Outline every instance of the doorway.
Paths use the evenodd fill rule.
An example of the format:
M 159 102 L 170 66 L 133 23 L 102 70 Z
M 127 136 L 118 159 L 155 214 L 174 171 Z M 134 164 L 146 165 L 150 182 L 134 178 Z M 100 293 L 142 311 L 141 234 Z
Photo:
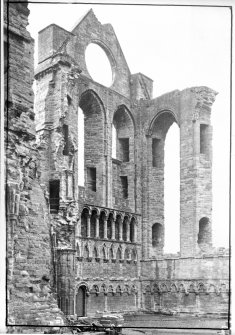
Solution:
M 84 286 L 80 286 L 77 292 L 76 299 L 76 312 L 77 316 L 85 316 L 86 295 L 85 290 L 86 292 L 86 287 Z

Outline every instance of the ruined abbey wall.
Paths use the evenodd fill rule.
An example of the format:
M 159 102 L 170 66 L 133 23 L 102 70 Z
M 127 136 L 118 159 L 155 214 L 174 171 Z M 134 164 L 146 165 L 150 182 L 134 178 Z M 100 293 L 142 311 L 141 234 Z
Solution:
M 39 157 L 35 141 L 35 129 L 33 105 L 34 94 L 32 89 L 33 79 L 33 54 L 34 42 L 26 29 L 29 13 L 26 3 L 5 4 L 4 18 L 5 22 L 5 63 L 6 67 L 5 80 L 5 135 L 6 171 L 7 229 L 7 325 L 30 324 L 34 325 L 63 324 L 63 316 L 57 305 L 56 297 L 52 292 L 53 277 L 50 232 L 50 225 L 48 213 L 48 207 L 43 187 L 40 180 L 40 166 Z
M 7 194 L 9 207 L 7 215 L 8 239 L 9 311 L 13 322 L 26 321 L 35 324 L 63 322 L 63 315 L 93 315 L 102 312 L 172 309 L 183 313 L 203 313 L 211 307 L 212 313 L 228 313 L 228 254 L 214 250 L 211 243 L 212 226 L 211 217 L 212 200 L 211 169 L 212 164 L 211 153 L 212 130 L 210 123 L 211 110 L 217 92 L 202 86 L 168 93 L 152 100 L 152 80 L 141 73 L 131 74 L 111 24 L 101 25 L 91 9 L 80 21 L 71 33 L 53 24 L 39 32 L 39 63 L 35 73 L 36 89 L 34 111 L 32 90 L 33 70 L 32 60 L 33 43 L 26 29 L 28 13 L 26 4 L 10 5 L 12 21 L 9 25 L 9 89 L 6 114 Z M 164 255 L 164 145 L 167 132 L 174 121 L 180 128 L 181 213 L 180 224 L 180 253 L 173 255 Z M 106 53 L 113 70 L 113 82 L 110 88 L 93 81 L 87 69 L 85 59 L 85 48 L 92 42 L 101 46 Z M 78 117 L 81 109 L 84 116 L 84 184 L 79 186 L 80 169 L 79 128 Z M 116 130 L 116 157 L 112 153 L 113 126 Z M 17 21 L 18 13 L 24 16 L 23 25 Z M 26 305 L 19 310 L 22 299 Z

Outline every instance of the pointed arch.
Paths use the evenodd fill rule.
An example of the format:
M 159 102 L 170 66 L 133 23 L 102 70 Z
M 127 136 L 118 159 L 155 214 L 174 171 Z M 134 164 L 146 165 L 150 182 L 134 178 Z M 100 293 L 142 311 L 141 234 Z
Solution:
M 130 241 L 133 242 L 137 242 L 135 241 L 136 227 L 136 221 L 135 217 L 132 217 L 130 224 Z
M 113 133 L 116 137 L 116 140 L 112 135 L 112 140 L 116 142 L 116 151 L 112 144 L 113 150 L 112 156 L 123 162 L 128 162 L 134 159 L 134 148 L 135 126 L 135 122 L 133 117 L 131 113 L 126 106 L 123 104 L 118 106 L 113 116 L 113 120 L 112 125 Z
M 96 102 L 96 107 L 98 107 L 100 112 L 104 113 L 103 114 L 104 119 L 106 120 L 106 116 L 104 104 L 103 102 L 97 93 L 92 89 L 88 89 L 88 90 L 83 91 L 81 95 L 80 96 L 79 103 L 79 107 L 83 110 L 88 110 L 93 102 Z
M 96 92 L 90 89 L 88 89 L 82 93 L 81 98 L 80 96 L 79 106 L 82 110 L 84 114 L 84 160 L 85 182 L 85 187 L 88 192 L 98 192 L 99 196 L 103 199 L 106 189 L 106 178 L 104 177 L 105 173 L 104 154 L 105 154 L 106 124 L 106 115 L 104 105 L 100 98 Z

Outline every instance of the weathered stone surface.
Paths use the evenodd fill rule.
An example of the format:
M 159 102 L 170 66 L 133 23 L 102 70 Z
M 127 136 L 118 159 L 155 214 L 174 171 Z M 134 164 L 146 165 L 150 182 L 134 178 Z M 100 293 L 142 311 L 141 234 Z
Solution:
M 11 17 L 10 30 L 12 29 L 9 63 L 10 90 L 6 126 L 8 139 L 6 146 L 8 183 L 7 187 L 9 317 L 12 322 L 45 325 L 64 323 L 63 315 L 94 315 L 99 311 L 107 311 L 168 310 L 185 313 L 228 313 L 228 253 L 213 249 L 211 240 L 212 232 L 211 213 L 212 209 L 211 152 L 212 129 L 210 123 L 211 108 L 217 93 L 206 87 L 197 87 L 168 93 L 152 100 L 152 80 L 141 73 L 131 75 L 118 41 L 111 25 L 102 25 L 90 10 L 71 33 L 55 25 L 48 26 L 39 33 L 39 64 L 35 75 L 37 87 L 34 112 L 32 88 L 32 42 L 25 28 L 27 23 L 27 6 L 10 4 Z M 181 176 L 180 195 L 181 217 L 180 237 L 181 241 L 180 252 L 176 255 L 164 255 L 164 148 L 166 133 L 174 121 L 180 128 L 180 166 Z M 85 58 L 85 47 L 95 41 L 106 51 L 115 75 L 111 87 L 106 87 L 92 80 L 86 67 Z M 78 186 L 80 160 L 78 111 L 80 107 L 84 115 L 85 179 L 84 186 Z M 112 154 L 113 125 L 116 130 L 116 159 Z M 22 13 L 23 22 L 17 14 Z
M 52 290 L 51 284 L 52 280 L 51 270 L 52 266 L 50 235 L 50 228 L 47 203 L 40 185 L 40 179 L 39 156 L 35 141 L 35 128 L 33 106 L 33 93 L 32 89 L 33 77 L 33 54 L 34 44 L 26 28 L 29 13 L 26 3 L 19 3 L 7 4 L 3 7 L 10 12 L 5 18 L 8 26 L 6 43 L 8 68 L 6 75 L 9 89 L 6 93 L 5 110 L 6 149 L 7 167 L 7 237 L 8 241 L 7 258 L 8 325 L 20 324 L 47 325 L 58 316 L 64 324 L 63 312 L 58 311 L 56 315 L 52 314 L 50 303 L 56 303 L 55 294 Z M 49 280 L 44 281 L 45 274 Z

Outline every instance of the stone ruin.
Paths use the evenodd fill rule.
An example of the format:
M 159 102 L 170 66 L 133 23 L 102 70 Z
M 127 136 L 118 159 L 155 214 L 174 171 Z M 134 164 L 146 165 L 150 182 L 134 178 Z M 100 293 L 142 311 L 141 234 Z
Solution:
M 110 24 L 101 24 L 90 9 L 71 32 L 52 24 L 39 32 L 38 66 L 34 74 L 33 62 L 34 42 L 26 29 L 29 12 L 26 1 L 5 5 L 5 34 L 4 47 L 6 51 L 5 110 L 6 193 L 7 205 L 6 221 L 7 231 L 7 325 L 58 325 L 64 325 L 66 316 L 93 316 L 97 311 L 126 312 L 171 310 L 181 313 L 228 315 L 229 299 L 229 254 L 225 249 L 216 250 L 212 245 L 212 140 L 211 109 L 217 93 L 208 87 L 192 87 L 181 91 L 177 90 L 152 99 L 153 81 L 142 73 L 131 74 L 114 31 Z M 167 131 L 175 121 L 180 129 L 180 253 L 170 255 L 164 254 L 164 145 Z M 105 52 L 112 66 L 113 82 L 108 88 L 94 81 L 88 72 L 85 60 L 85 49 L 91 43 L 98 44 Z M 79 148 L 79 128 L 78 115 L 81 110 L 84 116 L 84 165 L 85 179 L 84 186 L 78 186 L 80 157 Z M 115 128 L 116 154 L 114 159 L 112 153 L 113 128 Z M 36 91 L 35 98 L 32 88 L 34 77 L 36 81 Z

